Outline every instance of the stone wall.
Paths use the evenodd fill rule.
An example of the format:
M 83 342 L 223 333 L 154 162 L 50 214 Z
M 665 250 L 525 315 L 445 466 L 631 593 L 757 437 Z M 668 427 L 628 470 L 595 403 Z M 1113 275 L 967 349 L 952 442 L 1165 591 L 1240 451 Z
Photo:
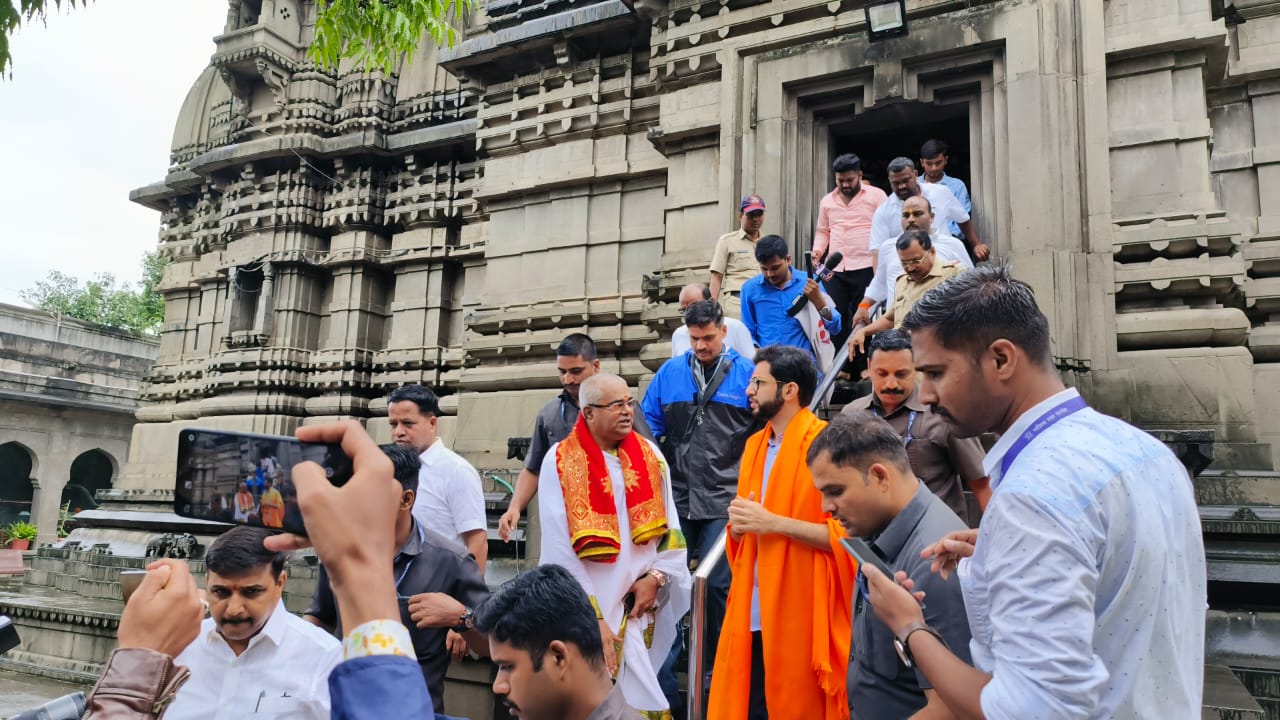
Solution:
M 113 479 L 117 478 L 127 456 L 134 413 L 139 405 L 145 379 L 157 352 L 156 342 L 36 310 L 0 304 L 0 445 L 15 443 L 31 460 L 30 480 L 34 489 L 30 516 L 39 529 L 41 542 L 54 539 L 63 490 L 69 479 L 73 462 L 85 452 L 102 452 L 112 463 Z

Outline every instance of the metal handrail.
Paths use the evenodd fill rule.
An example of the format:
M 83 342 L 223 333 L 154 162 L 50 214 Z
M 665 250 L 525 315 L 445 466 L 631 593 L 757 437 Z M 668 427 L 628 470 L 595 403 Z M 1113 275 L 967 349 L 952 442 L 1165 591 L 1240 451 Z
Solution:
M 710 576 L 724 559 L 727 541 L 727 530 L 721 534 L 707 554 L 701 558 L 693 577 L 690 632 L 688 651 L 687 702 L 688 720 L 702 720 L 706 714 L 702 677 L 705 671 L 704 645 L 706 632 L 706 609 Z M 819 384 L 809 405 L 809 411 L 815 411 L 823 404 L 824 398 L 837 379 L 839 369 L 849 358 L 849 347 L 847 343 L 842 346 L 833 363 L 832 368 Z

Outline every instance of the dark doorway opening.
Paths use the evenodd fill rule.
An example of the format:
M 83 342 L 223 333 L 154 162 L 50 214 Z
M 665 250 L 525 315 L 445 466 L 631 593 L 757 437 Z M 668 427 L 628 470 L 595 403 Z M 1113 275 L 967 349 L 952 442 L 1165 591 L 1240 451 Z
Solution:
M 918 102 L 903 102 L 872 108 L 844 122 L 830 122 L 832 158 L 844 153 L 854 153 L 860 157 L 865 181 L 875 185 L 888 193 L 887 165 L 896 157 L 903 156 L 912 160 L 920 171 L 920 148 L 929 138 L 947 142 L 950 159 L 945 173 L 963 181 L 971 188 L 969 107 L 967 103 L 940 105 Z
M 115 470 L 112 461 L 104 452 L 97 450 L 90 450 L 78 456 L 72 463 L 69 480 L 63 491 L 60 504 L 64 506 L 69 505 L 69 511 L 73 513 L 98 507 L 94 498 L 97 490 L 110 488 Z
M 33 466 L 32 456 L 27 449 L 16 442 L 8 442 L 0 446 L 0 528 L 16 520 L 29 520 L 34 489 L 31 480 L 31 473 Z

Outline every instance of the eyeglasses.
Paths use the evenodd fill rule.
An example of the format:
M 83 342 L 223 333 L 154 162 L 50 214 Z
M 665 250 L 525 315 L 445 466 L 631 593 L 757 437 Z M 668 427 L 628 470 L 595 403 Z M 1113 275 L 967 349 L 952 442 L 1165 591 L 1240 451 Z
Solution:
M 606 410 L 612 413 L 616 413 L 621 411 L 625 407 L 629 409 L 634 410 L 636 404 L 633 399 L 627 399 L 623 400 L 619 400 L 606 404 L 588 404 L 589 407 Z
M 914 259 L 902 259 L 901 264 L 904 269 L 918 267 L 922 265 L 927 256 L 922 256 Z
M 787 383 L 785 382 L 774 379 L 761 378 L 757 377 L 749 379 L 748 384 L 754 392 L 759 393 L 761 385 L 770 384 L 782 385 Z

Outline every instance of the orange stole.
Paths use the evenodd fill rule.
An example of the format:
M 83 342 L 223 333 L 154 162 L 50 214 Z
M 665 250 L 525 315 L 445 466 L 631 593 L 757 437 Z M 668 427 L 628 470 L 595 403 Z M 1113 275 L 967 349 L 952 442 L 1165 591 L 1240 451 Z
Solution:
M 557 470 L 563 492 L 572 546 L 580 559 L 606 563 L 615 563 L 620 547 L 619 526 L 611 479 L 602 451 L 588 430 L 581 414 L 572 431 L 557 447 L 556 456 Z M 618 450 L 624 481 L 631 539 L 638 546 L 667 533 L 661 469 L 656 455 L 647 442 L 632 431 L 620 444 Z
M 854 575 L 845 559 L 782 536 L 772 535 L 761 539 L 749 534 L 736 541 L 730 535 L 727 547 L 733 578 L 716 657 L 707 718 L 711 720 L 744 720 L 748 714 L 751 670 L 752 634 L 750 628 L 752 586 L 758 563 L 766 694 L 771 717 L 840 720 L 849 718 L 846 687 Z M 805 409 L 789 422 L 773 466 L 764 505 L 770 512 L 830 527 L 804 458 L 813 439 L 827 424 Z M 738 496 L 745 497 L 753 491 L 760 498 L 769 427 L 748 439 L 739 472 Z

